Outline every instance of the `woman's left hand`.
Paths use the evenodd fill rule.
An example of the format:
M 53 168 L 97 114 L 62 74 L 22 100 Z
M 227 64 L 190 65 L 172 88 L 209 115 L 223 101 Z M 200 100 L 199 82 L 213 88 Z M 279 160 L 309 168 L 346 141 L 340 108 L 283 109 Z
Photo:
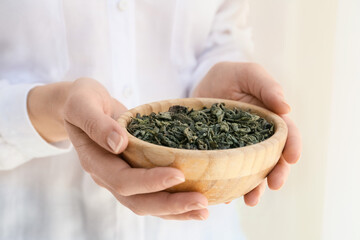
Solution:
M 290 170 L 290 164 L 296 163 L 300 158 L 302 146 L 300 132 L 292 120 L 286 115 L 291 111 L 290 106 L 285 102 L 283 91 L 281 87 L 260 65 L 253 63 L 244 63 L 222 62 L 213 66 L 208 73 L 197 86 L 193 92 L 192 97 L 206 97 L 228 99 L 245 102 L 266 108 L 280 115 L 284 120 L 288 127 L 288 137 L 282 154 L 278 162 L 274 168 L 267 176 L 267 183 L 270 189 L 277 190 L 281 188 L 286 180 Z M 244 196 L 245 203 L 250 206 L 255 206 L 259 201 L 266 187 L 266 180 Z

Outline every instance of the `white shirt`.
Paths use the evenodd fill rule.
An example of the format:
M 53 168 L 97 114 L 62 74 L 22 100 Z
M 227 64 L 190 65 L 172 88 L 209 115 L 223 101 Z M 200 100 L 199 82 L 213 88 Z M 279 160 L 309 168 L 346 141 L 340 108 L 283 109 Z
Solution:
M 164 99 L 186 97 L 212 66 L 219 61 L 246 61 L 250 47 L 249 30 L 245 27 L 246 5 L 243 0 L 138 0 L 134 1 L 128 0 L 53 0 L 1 0 L 0 5 L 0 239 L 12 240 L 23 239 L 126 239 L 242 239 L 235 203 L 210 207 L 210 217 L 206 222 L 187 221 L 168 221 L 153 217 L 139 217 L 116 201 L 113 196 L 104 189 L 96 185 L 82 169 L 74 151 L 67 143 L 50 144 L 43 140 L 32 126 L 27 115 L 26 100 L 28 91 L 36 85 L 62 81 L 72 81 L 79 77 L 92 77 L 105 85 L 112 95 L 129 108 L 145 103 Z

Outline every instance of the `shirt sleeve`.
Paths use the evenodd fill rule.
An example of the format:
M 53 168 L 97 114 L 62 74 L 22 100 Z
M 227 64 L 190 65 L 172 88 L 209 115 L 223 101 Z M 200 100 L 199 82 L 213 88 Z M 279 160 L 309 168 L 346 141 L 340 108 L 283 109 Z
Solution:
M 52 144 L 45 141 L 38 133 L 33 126 L 28 116 L 27 109 L 27 96 L 30 90 L 34 87 L 42 84 L 27 83 L 11 84 L 5 80 L 0 80 L 0 170 L 5 170 L 12 169 L 34 158 L 44 157 L 62 154 L 71 150 L 71 146 L 70 141 Z
M 249 6 L 247 0 L 241 0 L 235 1 L 229 0 L 225 0 L 219 8 L 215 16 L 212 29 L 206 42 L 204 49 L 198 57 L 197 60 L 197 65 L 191 75 L 190 85 L 188 88 L 188 96 L 191 96 L 196 86 L 200 82 L 210 69 L 213 66 L 217 63 L 225 61 L 236 62 L 246 62 L 251 60 L 252 51 L 253 47 L 251 37 L 251 30 L 247 25 L 247 18 Z

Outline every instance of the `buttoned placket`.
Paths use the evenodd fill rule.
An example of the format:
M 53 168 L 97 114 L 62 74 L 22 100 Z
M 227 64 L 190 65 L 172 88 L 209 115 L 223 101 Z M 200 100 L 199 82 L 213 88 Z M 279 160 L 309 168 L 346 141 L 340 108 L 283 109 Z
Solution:
M 115 98 L 116 98 L 128 108 L 136 107 L 139 103 L 139 97 L 137 91 L 136 75 L 135 46 L 136 41 L 135 36 L 135 3 L 131 0 L 109 0 L 108 3 L 109 23 L 112 65 L 112 85 L 114 89 L 112 89 Z M 121 239 L 124 237 L 130 239 L 136 236 L 136 239 L 143 240 L 144 238 L 144 219 L 135 216 L 130 219 L 124 219 L 125 213 L 123 212 L 130 211 L 120 204 L 116 204 L 116 214 L 115 239 Z M 125 224 L 127 227 L 123 228 Z
M 112 59 L 112 63 L 113 87 L 112 91 L 117 99 L 127 107 L 130 108 L 134 107 L 139 104 L 139 99 L 137 91 L 135 55 L 135 30 L 134 1 L 128 0 L 109 0 L 109 10 L 108 8 L 110 23 L 110 39 Z

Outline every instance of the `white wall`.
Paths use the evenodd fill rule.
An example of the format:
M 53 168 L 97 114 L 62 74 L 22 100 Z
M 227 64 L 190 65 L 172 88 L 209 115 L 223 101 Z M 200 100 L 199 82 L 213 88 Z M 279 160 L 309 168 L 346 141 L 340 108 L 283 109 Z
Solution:
M 255 44 L 255 59 L 267 68 L 270 73 L 283 85 L 286 96 L 292 106 L 293 111 L 291 115 L 300 129 L 303 137 L 303 152 L 300 162 L 293 166 L 288 180 L 283 188 L 276 192 L 267 190 L 258 206 L 252 209 L 242 204 L 241 211 L 243 228 L 249 240 L 266 239 L 286 240 L 307 239 L 327 239 L 323 233 L 324 206 L 326 198 L 330 198 L 338 189 L 325 194 L 325 187 L 329 184 L 326 179 L 332 178 L 333 175 L 327 177 L 328 154 L 330 133 L 330 126 L 334 125 L 330 120 L 334 101 L 333 88 L 338 86 L 334 83 L 334 64 L 338 0 L 250 0 L 250 24 L 253 28 L 253 36 Z M 324 228 L 333 227 L 338 222 L 330 222 Z M 329 211 L 333 203 L 329 203 L 329 207 L 324 210 Z
M 345 0 L 341 0 L 338 7 L 335 55 L 334 62 L 334 82 L 332 94 L 332 109 L 330 127 L 330 144 L 329 144 L 326 173 L 326 181 L 323 226 L 323 239 L 331 240 L 344 239 L 360 239 L 360 157 L 358 153 L 360 146 L 360 38 L 360 1 Z

